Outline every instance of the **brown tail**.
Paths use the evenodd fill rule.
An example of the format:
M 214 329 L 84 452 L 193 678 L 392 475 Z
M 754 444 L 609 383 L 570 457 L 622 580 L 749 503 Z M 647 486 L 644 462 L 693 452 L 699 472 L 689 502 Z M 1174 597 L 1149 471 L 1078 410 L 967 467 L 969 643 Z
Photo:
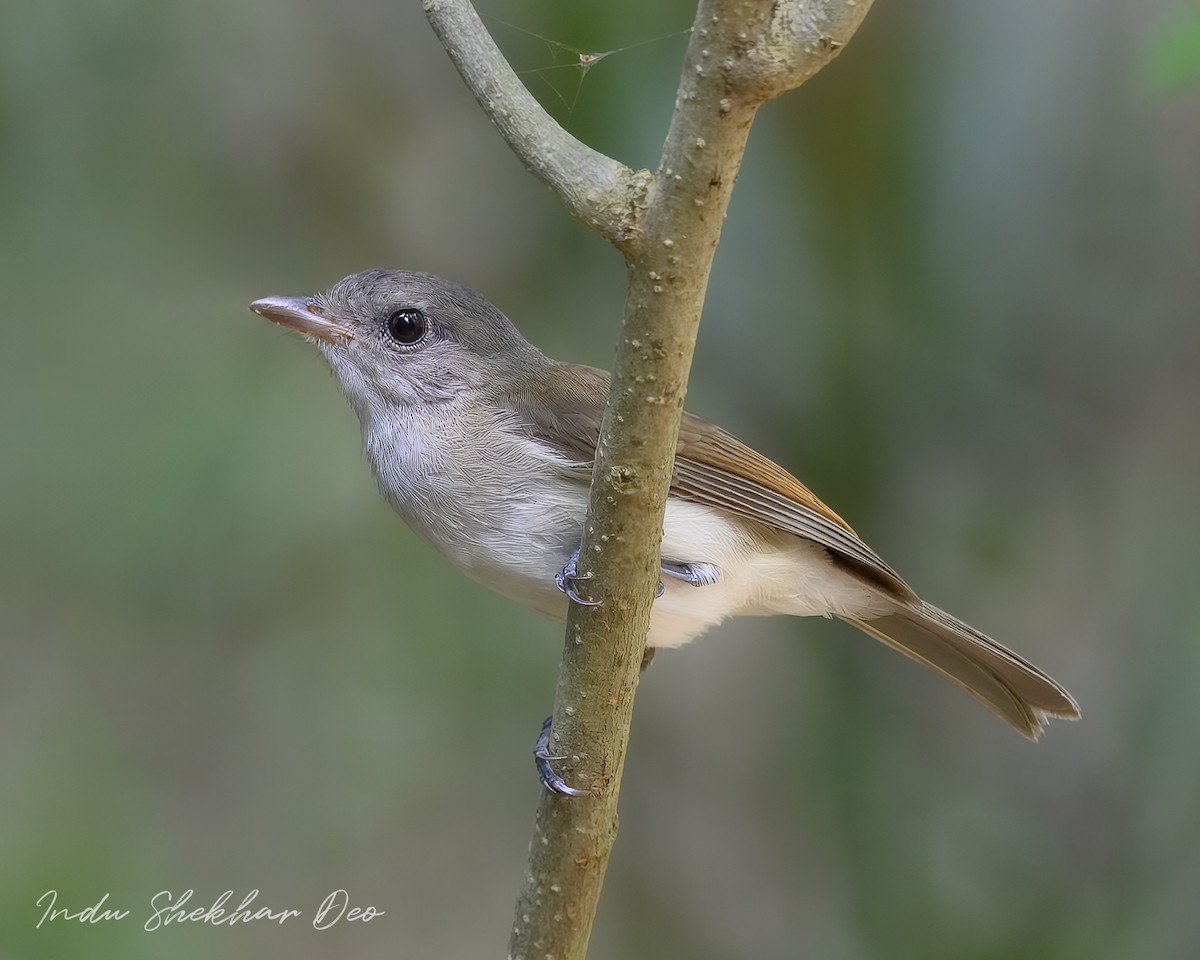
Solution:
M 1050 716 L 1077 720 L 1081 712 L 1070 694 L 1052 679 L 1026 660 L 936 607 L 918 600 L 912 607 L 901 607 L 895 613 L 868 621 L 846 618 L 848 622 L 915 660 L 932 668 L 965 690 L 1027 737 L 1036 741 Z

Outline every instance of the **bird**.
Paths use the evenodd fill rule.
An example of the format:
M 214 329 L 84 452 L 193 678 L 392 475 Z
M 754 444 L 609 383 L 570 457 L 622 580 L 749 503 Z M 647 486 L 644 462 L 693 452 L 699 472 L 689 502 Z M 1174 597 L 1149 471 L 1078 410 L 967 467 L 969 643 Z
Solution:
M 475 581 L 542 613 L 563 621 L 570 601 L 587 603 L 575 570 L 595 451 L 610 384 L 610 374 L 592 367 L 551 359 L 530 343 L 501 311 L 475 290 L 428 273 L 373 268 L 344 278 L 325 292 L 309 296 L 261 298 L 250 305 L 255 314 L 300 333 L 318 346 L 360 422 L 364 449 L 382 496 L 417 535 Z M 646 649 L 680 647 L 728 617 L 774 615 L 837 617 L 950 680 L 1023 735 L 1037 740 L 1050 718 L 1078 719 L 1080 707 L 1064 687 L 1023 657 L 921 598 L 845 521 L 788 471 L 714 424 L 685 411 L 682 418 L 661 539 L 661 582 L 652 609 Z M 566 786 L 551 774 L 551 789 Z

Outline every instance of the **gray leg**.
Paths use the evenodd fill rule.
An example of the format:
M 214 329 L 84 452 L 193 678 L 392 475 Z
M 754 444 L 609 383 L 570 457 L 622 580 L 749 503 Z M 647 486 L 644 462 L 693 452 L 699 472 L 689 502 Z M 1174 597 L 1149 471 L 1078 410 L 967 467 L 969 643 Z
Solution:
M 721 580 L 722 572 L 716 565 L 705 562 L 681 563 L 663 560 L 660 565 L 663 573 L 697 587 L 714 584 Z M 603 601 L 586 598 L 579 592 L 580 584 L 591 576 L 578 574 L 577 569 L 579 554 L 579 547 L 572 554 L 563 568 L 555 577 L 556 586 L 573 601 L 586 606 L 600 605 Z M 660 579 L 656 591 L 656 599 L 662 596 L 665 590 L 664 583 Z
M 584 575 L 577 571 L 580 563 L 580 548 L 576 547 L 566 565 L 554 575 L 554 584 L 578 604 L 588 607 L 597 607 L 605 601 L 584 598 L 580 591 L 580 583 L 589 578 L 590 574 Z M 689 580 L 690 575 L 676 570 L 688 570 L 698 564 L 674 564 L 669 571 L 665 564 L 663 569 L 673 576 L 682 578 L 690 583 L 715 582 L 720 579 L 720 571 L 716 572 L 716 581 L 699 581 Z M 658 588 L 654 593 L 654 599 L 658 600 L 666 588 L 662 584 L 660 579 Z M 708 564 L 697 565 L 716 570 L 715 566 Z
M 553 762 L 564 758 L 560 756 L 551 755 L 549 740 L 553 717 L 546 718 L 542 726 L 533 751 L 539 780 L 546 789 L 564 796 L 577 797 L 590 795 L 590 791 L 582 790 L 569 786 L 565 781 L 553 768 Z M 646 647 L 643 652 L 639 672 L 643 674 L 654 658 L 656 651 L 655 647 Z
M 679 563 L 664 560 L 661 564 L 661 569 L 663 573 L 698 587 L 717 583 L 722 579 L 722 573 L 718 566 L 704 562 Z
M 550 755 L 549 742 L 552 721 L 553 717 L 547 717 L 543 724 L 534 748 L 534 756 L 540 782 L 547 789 L 562 796 L 581 797 L 590 795 L 590 791 L 577 789 L 568 785 L 552 766 L 553 761 L 564 759 L 563 757 Z
M 581 605 L 590 606 L 600 605 L 602 601 L 584 598 L 579 592 L 579 584 L 584 580 L 589 579 L 591 575 L 580 575 L 577 571 L 577 567 L 580 551 L 578 547 L 572 554 L 564 567 L 555 577 L 555 582 L 558 588 L 571 600 Z

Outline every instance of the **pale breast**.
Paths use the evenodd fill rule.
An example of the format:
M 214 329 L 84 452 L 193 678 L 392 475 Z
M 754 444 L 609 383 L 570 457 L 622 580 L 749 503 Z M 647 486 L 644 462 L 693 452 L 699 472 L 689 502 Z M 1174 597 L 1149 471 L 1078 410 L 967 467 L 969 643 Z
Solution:
M 498 592 L 554 616 L 565 612 L 565 599 L 555 586 L 554 577 L 578 544 L 586 503 L 586 488 L 547 463 L 544 449 L 533 442 L 485 427 L 472 412 L 447 409 L 417 420 L 397 414 L 364 430 L 364 447 L 383 496 L 415 533 L 466 574 Z
M 418 535 L 469 577 L 508 597 L 558 619 L 565 618 L 568 603 L 553 579 L 579 544 L 586 507 L 587 488 L 578 466 L 561 459 L 537 442 L 481 423 L 470 411 L 443 410 L 430 417 L 428 409 L 418 422 L 396 413 L 364 430 L 365 451 L 384 497 Z M 835 566 L 823 549 L 809 541 L 743 520 L 708 506 L 672 498 L 666 510 L 662 556 L 669 561 L 712 563 L 723 571 L 719 582 L 699 587 L 665 576 L 663 594 L 654 604 L 649 642 L 653 646 L 679 646 L 729 616 L 775 614 L 865 616 L 881 602 L 879 595 Z

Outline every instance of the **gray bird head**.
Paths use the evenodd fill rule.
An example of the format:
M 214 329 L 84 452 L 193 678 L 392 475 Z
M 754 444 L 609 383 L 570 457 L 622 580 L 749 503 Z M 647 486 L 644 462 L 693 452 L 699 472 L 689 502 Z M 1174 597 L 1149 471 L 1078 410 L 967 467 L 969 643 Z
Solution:
M 527 364 L 546 360 L 497 308 L 473 290 L 426 273 L 373 269 L 344 278 L 326 293 L 308 297 L 270 297 L 255 301 L 250 308 L 265 318 L 298 331 L 315 341 L 336 373 L 344 392 L 361 416 L 383 408 L 440 403 L 494 389 Z

